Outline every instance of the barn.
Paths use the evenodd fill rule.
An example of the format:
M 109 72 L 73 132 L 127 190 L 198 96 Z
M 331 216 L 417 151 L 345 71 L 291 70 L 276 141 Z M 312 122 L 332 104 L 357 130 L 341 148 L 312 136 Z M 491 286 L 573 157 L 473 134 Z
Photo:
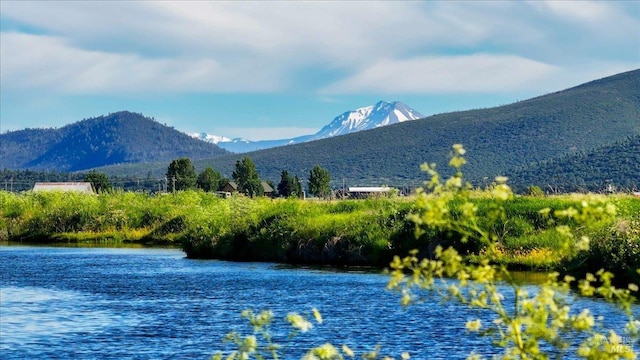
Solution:
M 230 193 L 232 194 L 237 192 L 238 190 L 237 183 L 233 181 L 229 181 L 223 186 L 222 191 L 225 192 Z M 261 183 L 263 188 L 264 196 L 268 196 L 269 197 L 273 196 L 274 192 L 274 190 L 267 182 L 263 181 Z

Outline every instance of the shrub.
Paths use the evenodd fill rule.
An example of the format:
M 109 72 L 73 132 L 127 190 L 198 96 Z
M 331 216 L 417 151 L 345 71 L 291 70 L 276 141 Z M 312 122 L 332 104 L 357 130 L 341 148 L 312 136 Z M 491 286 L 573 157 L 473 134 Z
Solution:
M 533 185 L 534 186 L 529 186 L 527 189 L 527 195 L 531 196 L 538 197 L 544 196 L 544 192 L 539 186 Z

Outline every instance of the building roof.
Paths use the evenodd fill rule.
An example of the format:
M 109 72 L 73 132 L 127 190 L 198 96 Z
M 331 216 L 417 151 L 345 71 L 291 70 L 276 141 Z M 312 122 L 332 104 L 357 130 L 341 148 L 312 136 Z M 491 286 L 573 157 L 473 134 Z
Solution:
M 263 188 L 263 192 L 268 193 L 274 192 L 274 190 L 267 182 L 263 181 L 261 183 Z M 238 187 L 236 182 L 232 181 L 230 181 L 226 184 L 232 187 L 236 192 L 238 188 Z
M 263 181 L 261 182 L 263 189 L 263 190 L 265 193 L 269 193 L 274 192 L 274 190 L 267 182 Z
M 34 186 L 33 191 L 68 191 L 81 192 L 93 194 L 95 193 L 90 182 L 37 182 Z

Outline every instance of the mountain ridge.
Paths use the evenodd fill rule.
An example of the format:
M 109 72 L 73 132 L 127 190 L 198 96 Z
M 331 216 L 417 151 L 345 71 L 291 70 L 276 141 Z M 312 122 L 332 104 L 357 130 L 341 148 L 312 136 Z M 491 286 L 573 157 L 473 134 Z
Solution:
M 27 129 L 0 134 L 0 153 L 3 159 L 1 164 L 4 168 L 17 169 L 76 171 L 122 163 L 136 163 L 162 161 L 168 161 L 183 156 L 199 159 L 222 155 L 228 152 L 214 145 L 196 140 L 170 127 L 165 126 L 141 114 L 127 111 L 121 111 L 115 113 L 82 120 L 57 129 Z
M 347 111 L 337 116 L 329 123 L 315 133 L 291 138 L 252 141 L 244 138 L 229 138 L 222 136 L 203 133 L 191 133 L 190 136 L 213 143 L 224 149 L 234 153 L 243 153 L 294 144 L 323 139 L 371 129 L 417 119 L 425 116 L 400 101 L 387 102 L 381 99 L 376 104 Z

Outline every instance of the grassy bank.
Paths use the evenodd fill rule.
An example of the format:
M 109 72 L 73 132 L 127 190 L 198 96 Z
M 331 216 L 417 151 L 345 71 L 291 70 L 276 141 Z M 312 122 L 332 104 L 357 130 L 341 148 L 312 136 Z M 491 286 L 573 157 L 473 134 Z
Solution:
M 506 216 L 491 226 L 499 244 L 495 253 L 486 254 L 475 244 L 462 242 L 450 234 L 428 231 L 416 239 L 414 235 L 414 224 L 405 217 L 415 210 L 415 202 L 409 198 L 333 201 L 314 201 L 235 198 L 222 199 L 208 193 L 188 191 L 160 196 L 123 192 L 95 196 L 70 193 L 0 193 L 0 241 L 88 243 L 136 243 L 150 245 L 180 245 L 191 258 L 214 258 L 245 261 L 270 261 L 294 263 L 386 266 L 394 254 L 405 255 L 410 249 L 419 248 L 422 254 L 430 254 L 437 245 L 453 245 L 474 260 L 489 256 L 492 261 L 511 268 L 571 271 L 596 271 L 603 266 L 625 277 L 636 278 L 635 269 L 640 267 L 640 199 L 629 196 L 609 196 L 605 199 L 617 207 L 617 216 L 613 219 L 589 224 L 578 229 L 578 233 L 591 237 L 591 249 L 576 256 L 565 250 L 555 227 L 560 224 L 542 216 L 538 210 L 545 208 L 559 210 L 580 206 L 581 196 L 517 197 L 504 203 Z M 472 195 L 480 216 L 493 211 L 492 201 L 487 194 L 479 192 Z
M 188 191 L 160 196 L 124 192 L 94 196 L 69 193 L 32 193 L 14 194 L 0 192 L 2 207 L 0 211 L 0 240 L 44 243 L 49 242 L 128 242 L 152 245 L 181 245 L 190 258 L 217 258 L 247 261 L 269 261 L 307 263 L 385 265 L 393 254 L 389 244 L 413 237 L 413 228 L 405 219 L 412 206 L 410 201 L 399 199 L 330 202 L 238 197 L 223 199 L 208 193 Z

